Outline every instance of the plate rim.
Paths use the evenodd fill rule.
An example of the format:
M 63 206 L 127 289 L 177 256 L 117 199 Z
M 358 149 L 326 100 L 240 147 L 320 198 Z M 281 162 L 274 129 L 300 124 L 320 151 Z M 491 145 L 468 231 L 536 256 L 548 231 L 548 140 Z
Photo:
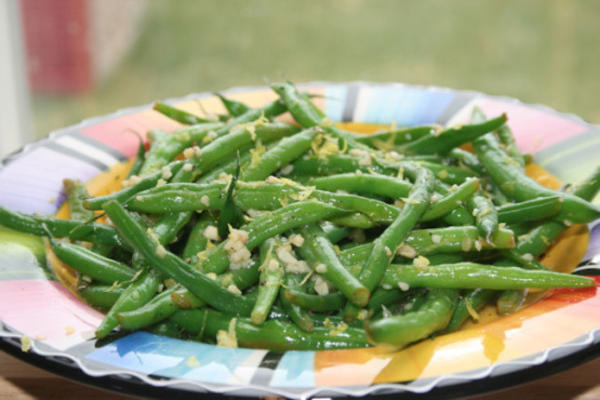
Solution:
M 215 384 L 179 379 L 156 380 L 146 374 L 133 371 L 108 371 L 96 372 L 90 371 L 76 357 L 59 350 L 52 352 L 45 351 L 37 346 L 37 341 L 32 340 L 32 352 L 14 355 L 8 346 L 17 347 L 11 340 L 18 339 L 22 336 L 7 330 L 4 322 L 0 320 L 0 348 L 33 365 L 25 356 L 34 355 L 51 361 L 55 357 L 67 358 L 77 366 L 79 372 L 92 379 L 107 378 L 122 386 L 123 382 L 119 375 L 128 375 L 155 389 L 164 389 L 187 392 L 199 396 L 207 394 L 227 396 L 236 396 L 233 392 L 243 390 L 256 391 L 255 395 L 279 395 L 295 398 L 305 398 L 319 395 L 340 396 L 382 396 L 378 391 L 391 390 L 390 396 L 402 396 L 435 395 L 435 391 L 441 391 L 439 398 L 454 397 L 455 393 L 449 396 L 441 396 L 444 391 L 465 386 L 482 387 L 474 391 L 469 390 L 456 395 L 476 394 L 509 387 L 557 372 L 600 356 L 600 327 L 593 330 L 569 342 L 546 349 L 538 353 L 523 358 L 528 358 L 541 356 L 542 360 L 538 362 L 523 361 L 519 359 L 501 362 L 474 370 L 422 379 L 432 381 L 423 388 L 416 389 L 404 383 L 383 383 L 360 387 L 359 391 L 357 386 L 317 386 L 310 388 L 299 388 L 297 392 L 290 392 L 283 388 L 253 385 L 237 385 Z M 527 103 L 510 96 L 486 94 L 480 91 L 448 88 L 448 87 L 397 82 L 379 82 L 360 80 L 353 81 L 310 81 L 297 84 L 298 87 L 364 86 L 375 87 L 408 87 L 422 90 L 469 96 L 470 101 L 476 98 L 485 98 L 525 107 L 544 112 L 591 128 L 600 129 L 600 125 L 592 123 L 573 113 L 560 112 L 549 106 L 538 103 Z M 51 131 L 47 136 L 27 144 L 3 157 L 0 164 L 0 170 L 32 149 L 74 130 L 81 129 L 151 108 L 153 103 L 121 108 L 111 113 L 84 119 L 77 123 Z M 191 93 L 181 97 L 171 97 L 162 101 L 169 104 L 187 101 L 199 98 L 213 96 L 213 92 L 204 91 Z M 267 85 L 252 85 L 227 88 L 219 92 L 226 94 L 241 93 L 268 89 Z M 554 360 L 547 361 L 551 352 L 580 346 L 582 347 Z M 183 382 L 198 387 L 207 392 L 187 391 L 185 389 L 168 387 Z M 502 380 L 510 375 L 521 376 L 524 378 L 502 383 L 488 389 L 486 383 Z M 508 366 L 518 366 L 514 371 L 490 377 L 496 368 Z M 462 382 L 444 385 L 442 381 L 455 379 Z M 90 382 L 82 382 L 104 389 L 111 390 Z M 580 355 L 589 351 L 591 354 L 582 359 Z M 556 365 L 555 369 L 543 367 L 549 365 Z M 57 372 L 62 376 L 71 379 L 68 375 Z M 583 343 L 577 343 L 581 338 L 585 338 Z

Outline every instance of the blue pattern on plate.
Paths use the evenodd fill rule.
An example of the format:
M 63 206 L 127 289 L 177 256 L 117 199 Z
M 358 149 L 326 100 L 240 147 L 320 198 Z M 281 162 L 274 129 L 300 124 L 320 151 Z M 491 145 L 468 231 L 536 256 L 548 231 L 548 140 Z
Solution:
M 363 86 L 359 95 L 358 107 L 360 107 L 360 97 L 365 95 L 368 91 L 372 91 L 367 105 L 363 115 L 359 115 L 361 121 L 371 123 L 387 124 L 395 120 L 398 126 L 412 126 L 422 124 L 426 124 L 435 122 L 439 116 L 446 108 L 455 96 L 454 94 L 447 92 L 442 92 L 417 88 L 397 86 Z M 356 112 L 362 113 L 357 108 Z M 357 116 L 355 112 L 355 121 Z
M 315 352 L 311 351 L 287 351 L 280 361 L 275 371 L 271 382 L 271 386 L 278 387 L 311 387 L 315 385 L 314 364 Z
M 137 332 L 104 346 L 90 354 L 86 358 L 107 364 L 143 373 L 167 377 L 190 379 L 213 383 L 240 383 L 234 373 L 235 369 L 243 364 L 256 350 L 239 348 L 235 349 L 165 337 L 145 332 Z
M 330 120 L 335 121 L 342 121 L 345 104 L 346 100 L 347 92 L 347 85 L 332 85 L 326 87 L 325 94 L 325 108 L 327 116 Z

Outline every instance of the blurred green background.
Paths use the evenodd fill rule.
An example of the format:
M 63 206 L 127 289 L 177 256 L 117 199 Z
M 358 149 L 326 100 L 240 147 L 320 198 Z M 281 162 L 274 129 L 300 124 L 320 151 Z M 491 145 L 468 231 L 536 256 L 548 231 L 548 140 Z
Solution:
M 159 99 L 241 85 L 258 85 L 281 79 L 291 79 L 296 82 L 315 80 L 345 81 L 350 80 L 390 81 L 437 85 L 516 97 L 526 102 L 543 103 L 562 111 L 575 113 L 592 122 L 600 123 L 600 115 L 598 67 L 600 59 L 600 1 L 433 1 L 338 0 L 334 1 L 196 0 L 161 1 L 141 1 L 145 9 L 138 38 L 114 70 L 88 93 L 75 95 L 32 95 L 34 128 L 37 137 L 45 136 L 51 130 L 77 122 L 84 118 Z

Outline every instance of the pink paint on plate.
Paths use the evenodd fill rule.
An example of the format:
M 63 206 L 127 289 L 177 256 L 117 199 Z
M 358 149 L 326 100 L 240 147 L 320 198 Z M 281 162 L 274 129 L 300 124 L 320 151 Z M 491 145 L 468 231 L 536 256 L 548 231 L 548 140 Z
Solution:
M 0 282 L 0 319 L 8 326 L 19 331 L 28 336 L 36 339 L 60 349 L 65 349 L 89 339 L 102 320 L 103 315 L 87 306 L 79 300 L 58 282 L 41 280 L 13 280 Z
M 182 125 L 173 121 L 157 112 L 150 109 L 110 120 L 82 129 L 81 133 L 119 151 L 128 157 L 133 157 L 137 152 L 139 142 L 138 137 L 132 132 L 138 132 L 144 139 L 148 130 L 162 130 L 170 132 L 181 127 Z
M 499 115 L 504 112 L 509 116 L 508 124 L 512 129 L 519 147 L 523 152 L 530 153 L 534 153 L 566 139 L 581 133 L 589 129 L 587 126 L 538 110 L 522 105 L 483 98 L 476 102 L 482 109 L 488 117 L 494 117 Z

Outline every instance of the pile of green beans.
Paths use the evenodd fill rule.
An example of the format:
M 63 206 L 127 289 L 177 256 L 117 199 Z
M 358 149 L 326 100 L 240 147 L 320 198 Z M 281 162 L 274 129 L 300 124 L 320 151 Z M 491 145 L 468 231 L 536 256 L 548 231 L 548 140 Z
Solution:
M 105 196 L 90 197 L 82 183 L 64 180 L 72 220 L 20 213 L 0 207 L 0 225 L 49 238 L 50 250 L 78 273 L 80 295 L 91 305 L 107 312 L 95 335 L 101 339 L 116 331 L 147 330 L 220 345 L 290 350 L 339 349 L 383 345 L 402 347 L 430 336 L 454 331 L 484 306 L 496 301 L 500 314 L 518 310 L 528 289 L 583 288 L 596 284 L 590 278 L 549 271 L 539 260 L 566 226 L 572 223 L 588 223 L 600 217 L 600 211 L 590 203 L 600 187 L 600 170 L 570 193 L 546 189 L 525 175 L 524 167 L 528 158 L 519 152 L 504 114 L 488 120 L 475 108 L 472 123 L 456 127 L 422 126 L 383 131 L 367 136 L 337 128 L 313 102 L 310 96 L 288 82 L 271 86 L 280 99 L 257 109 L 217 93 L 227 113 L 201 117 L 163 103 L 155 103 L 154 110 L 186 126 L 172 133 L 151 131 L 149 150 L 142 143 L 122 189 Z M 274 118 L 289 111 L 296 124 L 277 122 Z M 101 213 L 109 217 L 109 223 L 96 222 Z M 471 143 L 475 153 L 459 147 Z

